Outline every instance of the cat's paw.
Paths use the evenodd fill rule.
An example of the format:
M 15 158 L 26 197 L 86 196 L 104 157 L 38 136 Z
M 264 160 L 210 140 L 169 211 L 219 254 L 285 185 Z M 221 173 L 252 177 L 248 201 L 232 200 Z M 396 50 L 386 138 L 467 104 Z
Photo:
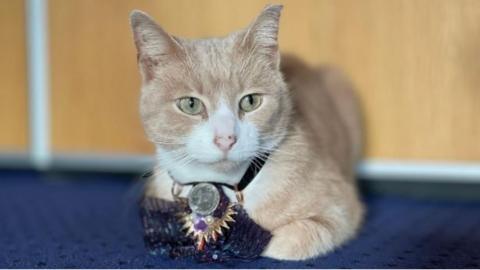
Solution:
M 279 228 L 273 231 L 273 237 L 263 254 L 263 256 L 281 260 L 305 260 L 320 255 L 322 255 L 334 249 L 335 245 L 334 237 L 332 233 L 328 228 L 317 222 L 310 220 L 299 220 Z

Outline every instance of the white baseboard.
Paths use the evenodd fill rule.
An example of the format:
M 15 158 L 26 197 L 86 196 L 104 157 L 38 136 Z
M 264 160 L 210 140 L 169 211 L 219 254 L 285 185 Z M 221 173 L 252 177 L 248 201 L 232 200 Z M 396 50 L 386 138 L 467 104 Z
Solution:
M 480 183 L 480 162 L 461 162 L 419 161 L 371 159 L 360 163 L 357 169 L 358 174 L 361 178 L 387 181 L 390 180 L 417 181 L 446 182 Z
M 53 154 L 51 161 L 51 169 L 68 170 L 93 171 L 116 172 L 123 172 L 144 173 L 150 171 L 154 165 L 154 157 L 147 155 L 114 154 L 89 154 Z

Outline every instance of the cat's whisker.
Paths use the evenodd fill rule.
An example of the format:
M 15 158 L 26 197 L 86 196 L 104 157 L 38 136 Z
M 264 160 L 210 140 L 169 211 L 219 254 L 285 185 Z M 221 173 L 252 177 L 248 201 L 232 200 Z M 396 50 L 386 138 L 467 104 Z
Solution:
M 270 155 L 267 155 L 263 153 L 259 152 L 258 151 L 255 155 L 255 157 L 263 161 L 264 162 L 268 162 L 266 161 L 270 160 L 276 163 L 279 163 L 279 160 L 276 159 L 271 157 Z
M 290 142 L 300 141 L 302 140 L 301 137 L 300 138 L 298 134 L 290 135 L 275 135 L 269 136 L 259 137 L 259 141 L 265 142 L 274 141 L 278 140 L 278 142 L 286 141 L 287 140 Z
M 194 161 L 194 159 L 190 157 L 188 157 L 183 160 L 182 160 L 180 164 L 176 164 L 175 169 L 178 170 L 182 170 L 186 167 L 192 162 Z
M 182 169 L 192 162 L 194 159 L 185 154 L 185 156 L 181 158 L 176 160 L 172 160 L 172 162 L 169 162 L 170 165 L 175 164 L 176 169 Z M 157 177 L 167 176 L 170 177 L 169 175 L 169 171 L 167 168 L 171 166 L 166 165 L 168 166 L 156 166 L 157 170 L 154 171 L 157 172 L 153 174 Z
M 265 152 L 273 152 L 289 154 L 293 154 L 293 153 L 277 147 L 273 148 L 261 146 L 258 146 L 260 147 L 256 147 L 260 150 L 268 150 Z
M 169 143 L 180 144 L 184 144 L 183 140 L 177 139 L 170 139 L 172 140 L 166 139 L 162 139 L 164 140 L 152 140 L 152 142 L 157 143 Z
M 254 163 L 257 169 L 257 171 L 260 171 L 263 166 L 261 163 L 263 162 L 265 165 L 266 161 L 263 157 L 255 156 L 254 161 Z M 272 162 L 277 162 L 274 160 L 272 160 Z M 260 161 L 256 160 L 259 159 Z
M 302 140 L 289 139 L 288 144 L 294 146 L 303 146 L 307 145 L 306 143 L 301 141 Z M 260 144 L 259 147 L 266 147 L 262 144 Z M 279 146 L 274 146 L 277 147 Z
M 273 133 L 259 134 L 259 138 L 278 137 L 276 136 L 283 137 L 299 135 L 299 133 L 295 131 L 280 131 L 282 132 Z
M 273 149 L 264 147 L 260 147 L 257 149 L 262 150 L 263 150 L 262 152 L 278 153 L 284 156 L 293 157 L 297 157 L 298 155 L 298 154 L 290 152 L 276 148 Z
M 159 145 L 184 145 L 183 143 L 179 143 L 165 142 L 160 142 L 154 141 L 154 144 Z
M 171 167 L 171 165 L 175 164 L 183 160 L 184 159 L 189 157 L 188 153 L 184 152 L 185 151 L 178 149 L 180 150 L 174 150 L 169 152 L 174 156 L 167 162 L 160 165 L 165 168 Z
M 166 143 L 177 143 L 184 144 L 186 140 L 190 137 L 186 136 L 171 137 L 167 136 L 159 136 L 159 138 L 151 140 L 153 141 L 151 142 Z
M 262 155 L 262 157 L 267 157 L 267 154 L 265 154 L 266 152 L 271 153 L 275 152 L 276 150 L 277 149 L 272 149 L 264 147 L 262 148 L 259 147 L 256 149 L 263 150 L 265 151 L 261 151 L 253 152 L 249 150 L 239 151 L 237 153 L 242 155 L 245 154 L 254 155 L 252 156 Z M 285 155 L 288 155 L 293 157 L 295 155 L 285 152 Z M 268 156 L 268 159 L 273 159 L 270 154 L 270 156 Z
M 262 166 L 261 167 L 259 163 L 258 165 L 258 163 L 255 159 L 255 158 L 251 160 L 251 164 L 253 164 L 257 173 L 258 172 L 260 171 Z

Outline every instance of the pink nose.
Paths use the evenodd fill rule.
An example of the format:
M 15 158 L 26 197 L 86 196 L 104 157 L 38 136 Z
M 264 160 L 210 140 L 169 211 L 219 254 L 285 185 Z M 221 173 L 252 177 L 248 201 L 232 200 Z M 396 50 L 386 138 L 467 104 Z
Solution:
M 214 140 L 215 145 L 217 145 L 217 147 L 223 151 L 227 151 L 231 149 L 232 147 L 236 142 L 236 136 L 232 135 L 227 135 L 229 136 L 216 136 Z

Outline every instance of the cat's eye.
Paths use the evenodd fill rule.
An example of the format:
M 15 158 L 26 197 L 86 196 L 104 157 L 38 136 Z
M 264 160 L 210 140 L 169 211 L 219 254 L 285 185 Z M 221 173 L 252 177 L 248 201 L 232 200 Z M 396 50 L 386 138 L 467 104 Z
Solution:
M 204 106 L 202 102 L 197 98 L 193 97 L 184 97 L 177 100 L 177 107 L 183 112 L 190 115 L 197 115 L 203 112 L 204 108 Z
M 240 101 L 239 106 L 242 111 L 246 112 L 250 112 L 256 109 L 261 105 L 262 101 L 262 95 L 258 94 L 251 94 L 244 96 Z

